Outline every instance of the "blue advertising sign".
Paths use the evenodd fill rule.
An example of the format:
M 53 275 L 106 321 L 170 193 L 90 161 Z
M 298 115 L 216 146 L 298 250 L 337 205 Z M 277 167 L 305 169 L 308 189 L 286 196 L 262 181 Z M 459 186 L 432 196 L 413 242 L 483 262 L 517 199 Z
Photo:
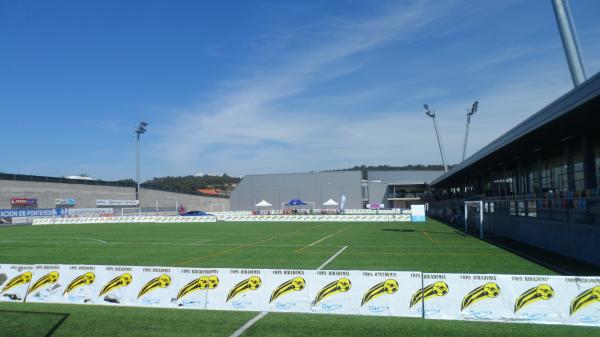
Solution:
M 36 217 L 53 216 L 57 215 L 55 209 L 0 209 L 0 217 L 6 217 L 4 218 L 13 217 Z

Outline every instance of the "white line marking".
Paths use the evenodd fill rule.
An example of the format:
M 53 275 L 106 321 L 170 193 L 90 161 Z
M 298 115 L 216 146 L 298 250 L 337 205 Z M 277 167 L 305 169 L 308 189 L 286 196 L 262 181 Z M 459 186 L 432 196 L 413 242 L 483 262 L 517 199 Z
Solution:
M 268 314 L 268 312 L 260 312 L 259 314 L 247 322 L 243 325 L 231 335 L 229 336 L 232 337 L 238 337 L 240 336 L 257 322 Z M 320 270 L 332 261 L 340 254 L 346 249 L 348 248 L 348 246 L 344 246 L 337 252 L 320 266 L 316 270 Z M 331 236 L 335 234 L 330 235 Z
M 330 258 L 315 270 L 320 270 L 323 268 L 332 261 L 340 254 L 346 249 L 348 248 L 348 246 L 344 246 L 336 253 Z
M 121 242 L 109 241 L 111 242 L 95 239 L 91 239 L 99 243 L 113 245 L 153 245 L 176 246 L 236 246 L 245 245 L 251 243 L 208 243 L 194 242 L 190 243 L 158 242 Z M 0 240 L 0 243 L 31 243 L 54 244 L 76 244 L 80 245 L 91 244 L 96 244 L 92 242 L 57 241 L 20 240 Z M 352 245 L 348 247 L 359 248 L 431 248 L 431 245 L 382 245 L 378 246 L 362 245 Z M 291 244 L 264 244 L 260 245 L 251 245 L 254 247 L 305 247 L 305 245 Z M 478 250 L 499 249 L 499 247 L 490 245 L 486 247 L 478 247 L 468 248 L 471 250 Z M 444 248 L 456 248 L 456 245 L 452 244 L 445 245 L 439 244 L 435 249 Z M 344 247 L 339 245 L 324 245 L 319 248 L 339 248 Z M 210 240 L 206 242 L 213 241 L 214 240 Z
M 230 337 L 238 337 L 240 336 L 253 325 L 258 321 L 268 314 L 268 312 L 260 312 L 259 314 L 247 322 L 232 334 L 231 333 Z
M 351 228 L 351 224 L 350 226 L 344 227 L 344 228 L 333 233 L 321 239 L 306 246 L 299 250 L 300 251 L 312 246 L 329 238 L 350 228 Z
M 83 239 L 95 241 L 103 244 L 107 244 L 107 241 L 101 240 L 102 239 L 88 238 L 79 237 L 76 239 Z
M 335 233 L 331 234 L 323 238 L 308 245 L 304 247 L 303 248 L 303 249 L 306 248 L 310 247 L 331 237 L 335 235 Z
M 213 240 L 203 240 L 199 241 L 196 241 L 189 244 L 194 245 L 195 245 L 203 243 L 208 243 L 206 242 L 215 241 Z

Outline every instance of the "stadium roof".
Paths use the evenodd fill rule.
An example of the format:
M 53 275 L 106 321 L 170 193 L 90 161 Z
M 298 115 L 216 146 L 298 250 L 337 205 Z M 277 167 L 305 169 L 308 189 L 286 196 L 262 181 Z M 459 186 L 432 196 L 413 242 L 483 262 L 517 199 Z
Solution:
M 530 135 L 559 118 L 581 111 L 583 109 L 577 109 L 594 99 L 600 97 L 600 72 L 580 85 L 554 101 L 550 104 L 528 118 L 459 164 L 455 166 L 448 172 L 433 180 L 431 184 L 434 186 L 449 179 L 478 162 L 495 154 L 510 145 L 525 137 Z M 546 136 L 551 135 L 557 137 L 549 132 Z

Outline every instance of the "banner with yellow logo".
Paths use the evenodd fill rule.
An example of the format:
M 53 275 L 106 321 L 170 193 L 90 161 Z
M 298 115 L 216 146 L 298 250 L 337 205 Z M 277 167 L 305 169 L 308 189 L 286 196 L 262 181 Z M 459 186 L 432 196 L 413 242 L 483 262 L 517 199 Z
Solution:
M 384 271 L 306 270 L 234 268 L 188 268 L 74 265 L 4 265 L 0 266 L 0 302 L 26 302 L 115 305 L 210 310 L 226 310 L 393 316 L 432 319 L 533 323 L 600 326 L 600 277 L 582 277 L 526 275 L 461 274 Z
M 30 284 L 33 278 L 34 268 L 36 266 L 30 265 L 12 265 L 0 264 L 0 302 L 23 302 Z

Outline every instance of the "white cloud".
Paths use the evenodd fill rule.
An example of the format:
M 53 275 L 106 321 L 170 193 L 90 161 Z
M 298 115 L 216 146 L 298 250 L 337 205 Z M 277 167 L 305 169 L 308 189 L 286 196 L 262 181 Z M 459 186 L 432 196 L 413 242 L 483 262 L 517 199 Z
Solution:
M 346 95 L 327 96 L 323 95 L 292 104 L 286 101 L 323 82 L 355 71 L 362 66 L 356 59 L 364 53 L 390 42 L 413 38 L 423 26 L 443 16 L 446 9 L 437 11 L 432 3 L 418 2 L 408 7 L 397 8 L 377 17 L 354 23 L 336 21 L 324 24 L 330 31 L 319 33 L 319 39 L 285 59 L 277 60 L 269 70 L 259 65 L 237 78 L 229 79 L 210 100 L 178 115 L 175 123 L 162 130 L 161 157 L 167 156 L 177 174 L 186 174 L 200 169 L 237 175 L 254 173 L 292 172 L 341 168 L 362 164 L 384 164 L 439 163 L 439 154 L 430 120 L 423 115 L 420 105 L 402 104 L 402 98 L 391 99 L 385 87 L 367 89 Z M 568 86 L 563 72 L 551 70 L 554 65 L 542 64 L 536 67 L 524 64 L 500 75 L 491 85 L 479 91 L 480 111 L 473 120 L 469 149 L 469 154 L 483 146 L 567 90 Z M 460 97 L 437 102 L 439 121 L 449 163 L 457 162 L 461 153 L 464 128 L 464 111 L 473 101 Z M 494 58 L 483 59 L 471 67 L 474 71 L 531 55 L 533 50 L 515 47 Z M 411 94 L 407 100 L 425 100 L 446 92 L 446 88 L 433 86 Z M 369 102 L 382 95 L 390 101 L 389 109 L 365 108 L 361 102 Z M 339 112 L 355 104 L 353 113 L 345 117 Z M 266 50 L 278 50 L 272 46 L 267 46 Z M 294 37 L 285 34 L 286 40 Z

